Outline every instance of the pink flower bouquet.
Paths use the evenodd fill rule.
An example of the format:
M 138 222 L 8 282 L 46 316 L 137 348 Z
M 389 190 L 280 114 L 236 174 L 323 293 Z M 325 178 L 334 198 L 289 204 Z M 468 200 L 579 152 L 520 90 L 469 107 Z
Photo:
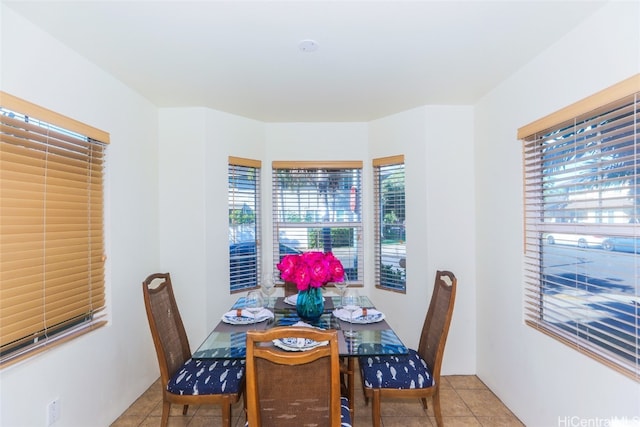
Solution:
M 313 288 L 319 288 L 330 282 L 335 282 L 344 280 L 344 269 L 340 261 L 330 252 L 324 253 L 322 252 L 312 251 L 294 255 L 286 255 L 277 266 L 280 273 L 280 277 L 287 282 L 295 283 L 299 291 L 303 291 Z

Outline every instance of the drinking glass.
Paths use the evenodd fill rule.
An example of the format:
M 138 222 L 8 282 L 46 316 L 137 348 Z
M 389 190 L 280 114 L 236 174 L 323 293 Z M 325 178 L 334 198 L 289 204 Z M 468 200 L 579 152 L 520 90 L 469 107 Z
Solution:
M 348 279 L 345 274 L 343 281 L 338 282 L 334 282 L 335 287 L 338 291 L 340 298 L 342 298 L 344 291 L 348 286 L 349 284 Z
M 345 289 L 342 295 L 341 301 L 342 305 L 342 309 L 346 310 L 350 316 L 350 326 L 349 331 L 344 332 L 346 336 L 351 337 L 355 336 L 353 329 L 353 313 L 360 308 L 360 298 L 357 289 Z
M 253 317 L 253 323 L 255 328 L 257 316 L 258 313 L 264 309 L 264 300 L 261 291 L 257 290 L 253 290 L 248 292 L 246 299 L 244 308 L 252 313 Z
M 276 276 L 272 273 L 264 273 L 262 280 L 261 285 L 263 293 L 267 296 L 266 301 L 266 305 L 270 308 L 270 300 L 271 295 L 275 292 Z

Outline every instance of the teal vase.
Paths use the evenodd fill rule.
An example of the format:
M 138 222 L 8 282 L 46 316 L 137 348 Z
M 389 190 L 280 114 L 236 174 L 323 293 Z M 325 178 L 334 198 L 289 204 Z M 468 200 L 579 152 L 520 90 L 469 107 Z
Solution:
M 304 320 L 314 321 L 319 319 L 324 311 L 324 299 L 321 288 L 316 288 L 312 287 L 307 290 L 298 292 L 296 307 L 297 315 Z

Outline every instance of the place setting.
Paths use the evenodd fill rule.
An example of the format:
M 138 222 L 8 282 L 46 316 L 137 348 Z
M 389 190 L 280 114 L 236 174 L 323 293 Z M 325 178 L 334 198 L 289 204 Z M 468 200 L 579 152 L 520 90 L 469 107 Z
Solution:
M 380 322 L 385 319 L 385 314 L 372 308 L 357 308 L 352 311 L 342 308 L 340 308 L 333 311 L 333 315 L 340 320 L 351 323 L 358 324 L 367 324 Z
M 250 291 L 245 298 L 243 306 L 230 310 L 223 315 L 221 320 L 225 323 L 232 325 L 251 325 L 274 319 L 274 315 L 272 311 L 265 307 L 265 302 L 261 291 Z
M 273 344 L 277 347 L 283 350 L 288 351 L 307 351 L 317 347 L 323 346 L 328 344 L 328 341 L 317 341 L 310 339 L 306 338 L 294 337 L 286 337 L 288 338 L 277 339 L 273 340 Z M 309 327 L 313 328 L 314 326 L 303 321 L 299 321 L 289 326 L 304 327 Z
M 333 311 L 333 315 L 340 320 L 346 322 L 353 324 L 367 324 L 380 322 L 385 319 L 385 314 L 373 308 L 365 307 L 361 298 L 356 290 L 348 289 L 343 291 L 341 299 L 341 306 Z

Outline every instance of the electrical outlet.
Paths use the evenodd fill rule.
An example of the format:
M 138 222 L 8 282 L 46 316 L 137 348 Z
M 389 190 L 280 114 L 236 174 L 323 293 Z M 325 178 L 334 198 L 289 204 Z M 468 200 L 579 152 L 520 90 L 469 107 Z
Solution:
M 48 412 L 48 426 L 52 425 L 59 420 L 60 416 L 60 399 L 56 399 L 49 403 L 47 408 Z

